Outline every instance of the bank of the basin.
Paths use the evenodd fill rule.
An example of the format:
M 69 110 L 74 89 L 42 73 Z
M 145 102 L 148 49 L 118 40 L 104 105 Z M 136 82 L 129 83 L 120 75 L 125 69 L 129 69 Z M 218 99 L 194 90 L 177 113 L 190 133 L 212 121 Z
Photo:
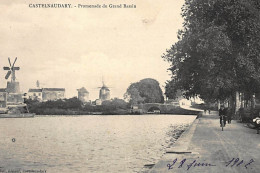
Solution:
M 130 110 L 126 109 L 122 109 L 104 110 L 102 107 L 98 108 L 100 107 L 94 109 L 97 111 L 91 112 L 87 110 L 74 109 L 58 108 L 38 108 L 40 109 L 32 108 L 31 107 L 30 112 L 40 116 L 41 115 L 73 115 L 71 116 L 78 115 L 145 115 L 150 113 L 151 114 L 158 114 L 155 112 L 151 112 L 147 113 L 143 112 L 133 112 Z M 175 107 L 177 108 L 172 109 L 165 113 L 161 113 L 163 114 L 172 115 L 194 115 L 198 114 L 198 111 L 194 110 L 190 110 L 184 109 L 180 107 Z
M 256 134 L 256 130 L 247 128 L 242 124 L 233 120 L 231 124 L 227 124 L 223 131 L 221 131 L 219 120 L 217 112 L 214 112 L 210 114 L 204 114 L 193 122 L 189 129 L 185 131 L 173 146 L 167 150 L 159 162 L 157 162 L 149 172 L 151 173 L 180 172 L 193 172 L 197 173 L 204 172 L 218 173 L 221 172 L 258 173 L 260 169 L 260 135 Z
M 165 145 L 162 151 L 163 151 L 162 156 L 164 155 L 163 153 L 165 153 L 169 151 L 170 149 L 176 145 L 176 143 L 181 136 L 183 136 L 184 133 L 187 133 L 187 130 L 188 132 L 191 126 L 196 119 L 201 116 L 200 114 L 198 115 L 194 115 L 194 119 L 191 123 L 179 125 L 178 126 L 174 125 L 174 124 L 170 126 L 170 130 L 166 133 L 167 138 L 165 142 L 166 146 Z M 159 159 L 154 162 L 147 162 L 139 172 L 140 173 L 145 173 L 149 172 L 150 169 L 154 167 L 155 163 L 160 160 Z
M 96 105 L 88 104 L 84 105 L 76 98 L 72 98 L 72 99 L 52 101 L 42 102 L 35 100 L 26 100 L 26 104 L 28 105 L 28 108 L 31 113 L 35 113 L 37 115 L 121 115 L 142 114 L 151 113 L 158 114 L 162 114 L 185 115 L 192 115 L 197 114 L 197 110 L 191 110 L 185 109 L 177 105 L 171 104 L 149 103 L 145 104 L 141 104 L 137 106 L 133 106 L 129 103 L 123 102 L 121 99 L 121 102 L 105 102 L 101 105 Z

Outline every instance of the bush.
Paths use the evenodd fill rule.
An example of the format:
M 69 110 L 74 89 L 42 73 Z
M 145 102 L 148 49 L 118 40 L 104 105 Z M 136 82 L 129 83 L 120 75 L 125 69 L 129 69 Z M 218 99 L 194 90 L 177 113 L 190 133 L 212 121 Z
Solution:
M 92 112 L 101 112 L 104 114 L 126 114 L 129 104 L 124 101 L 125 100 L 119 99 L 114 99 L 111 101 L 104 101 L 101 105 L 95 106 L 87 104 L 88 105 L 83 105 L 81 101 L 75 97 L 73 98 L 67 99 L 61 100 L 61 99 L 54 101 L 38 102 L 40 101 L 28 99 L 24 102 L 28 105 L 28 108 L 31 113 L 35 113 L 38 115 L 78 115 L 89 114 Z

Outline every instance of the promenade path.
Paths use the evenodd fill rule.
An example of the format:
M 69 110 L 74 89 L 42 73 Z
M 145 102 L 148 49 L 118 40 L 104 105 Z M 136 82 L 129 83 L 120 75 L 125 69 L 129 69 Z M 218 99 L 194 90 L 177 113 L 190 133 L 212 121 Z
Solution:
M 153 173 L 163 173 L 172 172 L 177 173 L 182 172 L 203 173 L 201 172 L 218 173 L 260 173 L 260 134 L 256 134 L 256 130 L 247 128 L 244 125 L 233 120 L 231 124 L 227 124 L 223 132 L 221 129 L 217 112 L 211 112 L 211 114 L 204 114 L 199 118 L 195 120 L 188 130 L 185 131 L 177 141 L 172 148 L 168 148 L 167 151 L 160 161 L 148 172 Z

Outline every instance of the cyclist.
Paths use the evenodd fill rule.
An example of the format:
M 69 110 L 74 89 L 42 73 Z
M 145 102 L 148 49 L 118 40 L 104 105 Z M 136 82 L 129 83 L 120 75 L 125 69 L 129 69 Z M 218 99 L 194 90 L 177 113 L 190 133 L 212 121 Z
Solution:
M 222 116 L 220 115 L 223 115 L 224 125 L 225 127 L 226 123 L 226 111 L 224 107 L 224 105 L 221 105 L 220 109 L 219 110 L 220 124 L 220 128 L 221 126 Z

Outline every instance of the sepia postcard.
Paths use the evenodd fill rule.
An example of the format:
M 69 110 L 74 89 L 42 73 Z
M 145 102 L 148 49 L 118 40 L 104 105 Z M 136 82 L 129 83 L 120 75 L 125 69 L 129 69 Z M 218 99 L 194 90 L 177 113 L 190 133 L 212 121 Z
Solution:
M 190 22 L 192 14 L 187 9 L 200 2 L 209 9 L 214 8 L 217 0 L 107 0 L 0 0 L 0 7 L 0 127 L 0 172 L 7 173 L 107 173 L 136 172 L 140 173 L 189 172 L 238 172 L 257 173 L 260 169 L 260 140 L 259 129 L 260 119 L 257 107 L 258 94 L 253 94 L 247 101 L 245 92 L 235 91 L 233 102 L 226 99 L 214 102 L 208 98 L 215 98 L 215 92 L 209 93 L 203 82 L 197 85 L 202 87 L 195 91 L 191 89 L 192 82 L 186 74 L 199 68 L 188 61 L 188 52 L 178 59 L 179 48 L 183 43 L 182 51 L 188 50 L 193 44 L 185 45 L 186 41 L 194 36 L 194 40 L 203 42 L 204 38 L 196 37 L 192 34 L 186 40 Z M 206 30 L 213 36 L 204 41 L 214 46 L 214 51 L 210 46 L 206 48 L 198 44 L 197 49 L 214 53 L 228 49 L 231 41 L 226 41 L 227 45 L 220 48 L 218 41 L 223 38 L 216 26 Z M 248 5 L 237 6 L 228 6 L 233 0 L 221 1 L 229 9 L 243 9 L 252 10 Z M 187 97 L 183 91 L 188 84 L 195 97 Z M 170 85 L 178 80 L 183 80 L 185 84 L 180 88 Z M 198 64 L 204 63 L 206 69 L 213 64 L 200 59 Z M 215 77 L 207 85 L 215 85 L 214 80 L 219 82 L 222 78 Z M 183 62 L 187 62 L 187 69 L 180 75 Z M 253 8 L 255 13 L 260 14 L 259 8 Z M 230 112 L 234 101 L 234 114 Z M 247 112 L 247 108 L 253 108 L 254 112 Z M 202 75 L 212 75 L 211 71 Z M 224 77 L 224 83 L 230 79 Z M 255 20 L 256 26 L 260 20 Z M 253 37 L 252 40 L 260 41 Z M 190 33 L 195 31 L 190 29 Z

